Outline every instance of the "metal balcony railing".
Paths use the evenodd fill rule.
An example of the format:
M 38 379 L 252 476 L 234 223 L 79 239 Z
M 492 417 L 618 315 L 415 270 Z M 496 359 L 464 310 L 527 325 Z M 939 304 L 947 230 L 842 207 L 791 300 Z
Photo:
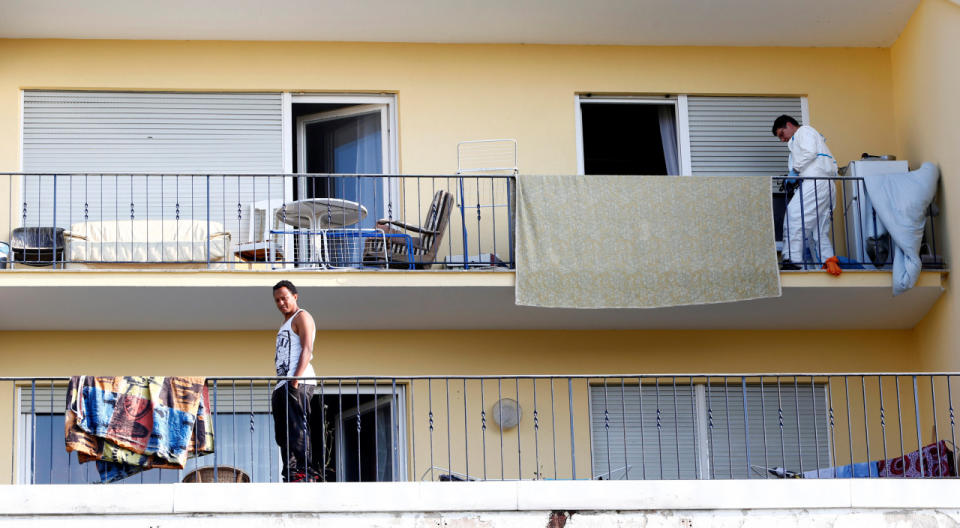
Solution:
M 499 175 L 452 175 L 448 176 L 283 174 L 251 175 L 146 174 L 33 174 L 5 173 L 10 197 L 6 212 L 11 259 L 18 266 L 121 268 L 181 267 L 228 269 L 511 269 L 514 265 L 515 177 Z M 777 248 L 790 263 L 785 269 L 819 269 L 833 253 L 846 269 L 884 269 L 893 265 L 893 243 L 872 207 L 862 178 L 812 178 L 791 180 L 776 176 L 772 195 Z M 936 206 L 930 206 L 920 257 L 926 269 L 941 269 L 945 266 L 938 249 Z M 811 190 L 805 201 L 794 196 L 800 188 Z M 630 211 L 624 211 L 624 223 L 629 223 Z
M 784 269 L 820 269 L 830 256 L 838 256 L 842 269 L 887 269 L 893 266 L 894 246 L 887 230 L 878 218 L 866 190 L 864 179 L 859 177 L 803 178 L 774 177 L 774 211 L 777 246 L 783 260 L 792 264 Z M 944 261 L 938 252 L 936 227 L 937 207 L 932 203 L 928 208 L 920 255 L 923 267 L 927 269 L 943 269 Z
M 13 264 L 30 266 L 118 268 L 183 267 L 226 269 L 268 269 L 291 268 L 318 269 L 507 269 L 513 266 L 513 202 L 516 183 L 508 176 L 487 175 L 427 176 L 394 175 L 276 174 L 214 175 L 182 174 L 7 174 L 10 201 L 5 215 L 11 227 L 5 238 L 10 243 Z
M 312 446 L 303 448 L 318 481 L 419 481 L 597 479 L 956 478 L 957 472 L 956 425 L 951 385 L 960 373 L 807 373 L 799 374 L 701 374 L 334 377 L 317 378 L 308 416 Z M 120 482 L 141 483 L 179 482 L 195 471 L 220 482 L 241 475 L 255 482 L 279 482 L 282 459 L 291 455 L 291 444 L 276 444 L 270 398 L 280 379 L 263 377 L 206 378 L 215 434 L 213 453 L 190 458 L 183 469 L 150 469 Z M 82 464 L 63 447 L 67 378 L 0 378 L 0 393 L 13 396 L 15 414 L 3 419 L 12 425 L 13 451 L 3 454 L 15 484 L 94 483 L 100 479 L 93 463 Z

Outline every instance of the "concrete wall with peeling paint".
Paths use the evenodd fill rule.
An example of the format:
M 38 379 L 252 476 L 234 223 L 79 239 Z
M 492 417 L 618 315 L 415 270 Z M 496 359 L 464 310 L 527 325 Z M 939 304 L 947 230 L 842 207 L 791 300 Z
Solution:
M 176 528 L 196 525 L 262 528 L 305 526 L 443 528 L 482 527 L 486 528 L 699 527 L 802 526 L 829 527 L 886 526 L 960 526 L 960 480 L 835 479 L 829 480 L 712 481 L 551 481 L 270 484 L 191 484 L 118 486 L 70 485 L 6 487 L 0 498 L 0 525 L 60 526 L 67 522 L 74 528 L 141 527 Z

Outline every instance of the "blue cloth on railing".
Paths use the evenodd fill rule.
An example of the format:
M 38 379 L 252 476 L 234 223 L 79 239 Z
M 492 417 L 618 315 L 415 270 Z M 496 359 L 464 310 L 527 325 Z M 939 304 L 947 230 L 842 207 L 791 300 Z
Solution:
M 841 269 L 854 270 L 863 270 L 864 266 L 857 261 L 843 256 L 837 256 L 838 262 Z
M 866 462 L 858 463 L 807 471 L 802 474 L 804 478 L 879 478 L 878 461 Z
M 907 291 L 914 286 L 918 278 L 922 265 L 919 253 L 929 206 L 935 197 L 939 175 L 938 167 L 926 161 L 919 169 L 905 173 L 867 175 L 864 179 L 867 193 L 879 220 L 889 233 L 894 244 L 893 281 L 893 296 Z

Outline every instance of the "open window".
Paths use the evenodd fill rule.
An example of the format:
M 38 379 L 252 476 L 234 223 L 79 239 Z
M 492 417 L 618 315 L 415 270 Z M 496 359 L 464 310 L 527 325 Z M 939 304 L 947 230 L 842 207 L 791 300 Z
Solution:
M 387 104 L 352 105 L 326 104 L 295 105 L 297 138 L 297 174 L 383 174 L 389 159 L 387 134 L 388 126 Z M 367 209 L 368 214 L 356 227 L 372 228 L 377 218 L 384 216 L 388 202 L 389 189 L 384 178 L 346 178 L 315 177 L 299 179 L 295 194 L 297 198 L 339 198 L 359 203 Z
M 377 176 L 397 173 L 395 126 L 396 99 L 391 96 L 341 95 L 294 95 L 288 95 L 286 122 L 290 129 L 287 139 L 289 172 L 306 175 L 295 179 L 291 189 L 292 201 L 289 206 L 296 209 L 298 215 L 303 211 L 327 209 L 333 215 L 339 207 L 348 209 L 360 217 L 333 223 L 352 229 L 373 229 L 377 219 L 391 217 L 398 209 L 399 183 L 394 179 Z M 320 257 L 316 251 L 323 244 L 313 236 L 286 241 L 294 243 L 298 260 L 310 262 Z M 359 243 L 359 238 L 335 239 L 351 247 Z M 359 255 L 353 247 L 350 260 L 359 260 Z M 339 253 L 342 248 L 328 241 Z M 323 245 L 329 253 L 331 247 Z
M 680 138 L 678 124 L 679 120 L 677 100 L 668 98 L 597 98 L 584 96 L 577 99 L 578 129 L 579 173 L 585 174 L 628 175 L 681 175 Z

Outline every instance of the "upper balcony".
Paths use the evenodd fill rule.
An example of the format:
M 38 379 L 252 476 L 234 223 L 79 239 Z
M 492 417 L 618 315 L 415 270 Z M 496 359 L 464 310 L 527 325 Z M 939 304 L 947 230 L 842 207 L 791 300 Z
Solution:
M 270 321 L 270 304 L 250 302 L 280 278 L 293 278 L 322 328 L 446 329 L 545 328 L 912 328 L 928 311 L 940 294 L 945 265 L 939 254 L 935 207 L 930 210 L 921 254 L 924 270 L 913 290 L 893 298 L 890 292 L 893 249 L 867 198 L 862 178 L 831 179 L 827 198 L 835 204 L 827 219 L 818 217 L 825 210 L 800 211 L 802 222 L 817 215 L 816 230 L 801 234 L 805 256 L 792 259 L 800 269 L 781 273 L 782 297 L 716 305 L 681 306 L 655 309 L 543 309 L 515 305 L 516 177 L 501 175 L 445 175 L 441 176 L 288 174 L 44 174 L 6 173 L 8 231 L 0 240 L 10 241 L 10 263 L 0 275 L 0 304 L 18 309 L 5 311 L 0 328 L 26 330 L 48 326 L 43 321 L 55 318 L 60 329 L 259 329 Z M 791 189 L 775 177 L 771 195 L 778 252 L 792 220 L 783 220 Z M 817 233 L 834 248 L 846 271 L 837 279 L 821 271 L 823 260 L 809 250 Z M 630 223 L 631 211 L 621 211 L 623 225 Z M 581 219 L 589 231 L 591 218 Z

